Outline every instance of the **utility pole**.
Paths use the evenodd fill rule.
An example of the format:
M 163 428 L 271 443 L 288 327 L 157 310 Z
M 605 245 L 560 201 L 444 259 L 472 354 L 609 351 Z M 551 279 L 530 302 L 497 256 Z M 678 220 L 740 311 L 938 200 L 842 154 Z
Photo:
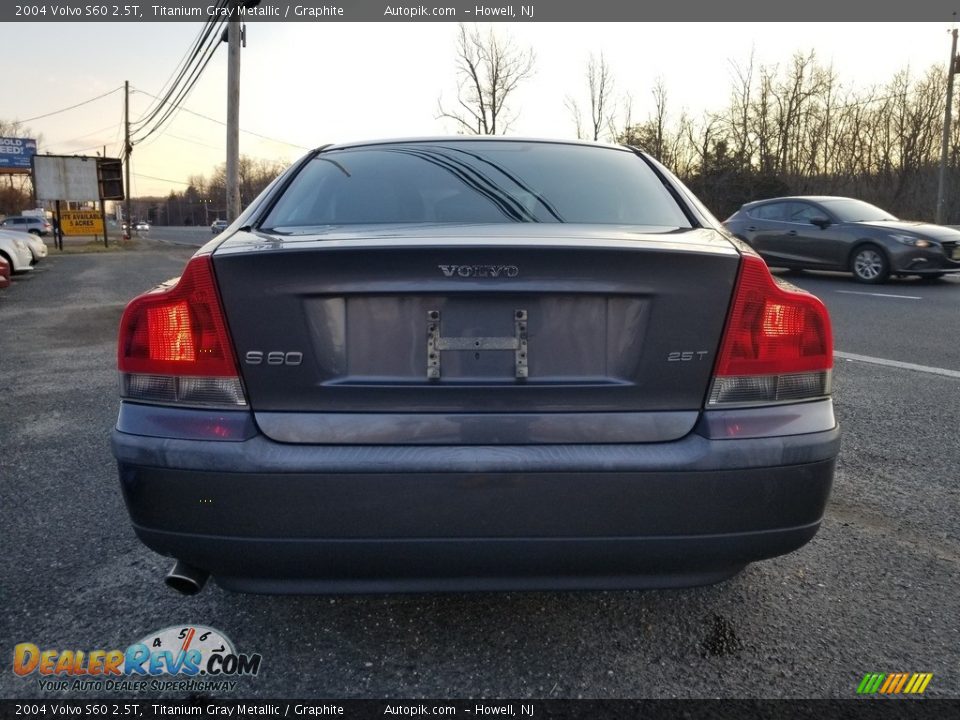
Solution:
M 129 91 L 129 81 L 125 81 L 125 99 L 124 114 L 125 130 L 124 153 L 125 179 L 125 206 L 124 219 L 127 225 L 126 233 L 122 231 L 122 237 L 127 238 L 132 237 L 131 209 L 131 156 L 133 147 L 130 137 Z
M 944 221 L 944 215 L 946 175 L 951 127 L 953 97 L 954 75 L 960 67 L 960 61 L 957 57 L 958 29 L 954 28 L 951 33 L 952 37 L 950 60 L 948 66 L 948 71 L 946 105 L 942 143 L 935 222 L 941 225 Z
M 103 198 L 102 187 L 101 184 L 99 195 L 100 193 L 99 204 L 100 208 L 101 222 L 103 223 L 104 241 L 104 247 L 108 247 L 108 235 L 107 222 L 105 212 L 105 202 Z M 106 144 L 103 147 L 102 158 L 106 158 L 107 150 Z M 99 165 L 98 167 L 98 181 L 99 179 Z
M 239 108 L 241 27 L 236 11 L 241 3 L 234 3 L 228 24 L 228 53 L 227 100 L 226 169 L 226 221 L 231 222 L 240 214 L 240 193 L 238 172 L 239 160 Z

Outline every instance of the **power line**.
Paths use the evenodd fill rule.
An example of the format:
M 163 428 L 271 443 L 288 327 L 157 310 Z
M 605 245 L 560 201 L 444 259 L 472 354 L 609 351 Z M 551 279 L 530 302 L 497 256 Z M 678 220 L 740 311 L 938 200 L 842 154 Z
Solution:
M 120 123 L 117 127 L 114 137 L 114 139 L 111 145 L 116 145 L 120 144 L 120 136 L 122 132 L 123 128 L 123 123 L 122 118 Z M 123 148 L 121 146 L 116 154 L 118 157 L 122 157 L 123 152 Z
M 100 133 L 106 130 L 114 129 L 118 127 L 118 123 L 112 123 L 112 124 L 76 137 L 70 140 L 54 142 L 45 146 L 45 150 L 49 151 L 49 147 L 54 147 L 62 145 L 66 145 L 89 137 L 98 133 Z
M 78 155 L 84 152 L 91 150 L 98 150 L 104 148 L 104 143 L 99 143 L 99 144 L 92 146 L 80 149 L 70 151 L 70 154 L 74 155 Z
M 189 186 L 192 183 L 187 182 L 158 177 L 136 173 L 132 173 L 135 177 L 148 179 L 176 184 Z
M 164 104 L 171 106 L 164 110 L 164 114 L 146 133 L 139 137 L 132 138 L 133 142 L 138 143 L 142 142 L 157 132 L 173 117 L 181 110 L 180 104 L 188 98 L 200 76 L 211 60 L 216 48 L 212 47 L 203 62 L 194 73 L 188 85 L 180 91 L 175 100 L 162 103 L 159 107 L 163 107 Z
M 164 136 L 171 138 L 211 149 L 216 150 L 222 153 L 225 150 L 223 146 L 216 146 L 192 139 L 179 136 L 169 132 L 167 132 Z
M 292 143 L 240 128 L 240 132 L 280 144 L 285 145 L 303 150 L 310 150 L 311 148 L 294 143 Z M 225 122 L 181 106 L 179 110 L 226 127 Z M 136 89 L 136 91 L 144 94 L 155 99 L 159 98 L 142 90 Z
M 209 18 L 197 35 L 191 48 L 187 50 L 183 57 L 162 87 L 160 93 L 164 95 L 164 101 L 168 100 L 174 89 L 184 77 L 190 64 L 194 61 L 200 52 L 200 48 L 208 36 L 213 25 L 213 21 Z M 156 106 L 150 107 L 144 116 L 149 113 L 149 117 L 142 117 L 133 124 L 140 125 L 144 124 L 154 117 L 162 105 L 159 101 Z M 217 9 L 223 6 L 223 0 L 218 0 Z
M 143 131 L 146 125 L 162 113 L 150 129 L 138 138 L 134 138 L 134 142 L 141 142 L 151 135 L 159 131 L 162 127 L 177 111 L 181 104 L 190 94 L 212 59 L 220 42 L 217 32 L 225 22 L 221 20 L 216 22 L 208 21 L 204 32 L 198 42 L 190 62 L 200 57 L 203 52 L 203 59 L 198 61 L 191 69 L 184 68 L 176 82 L 162 98 L 156 97 L 157 102 L 155 108 L 147 117 L 137 121 L 138 128 L 134 130 L 134 134 Z M 201 50 L 199 46 L 205 42 L 206 46 Z
M 123 89 L 121 86 L 110 91 L 68 107 L 40 115 L 17 121 L 21 123 L 27 123 L 69 111 L 88 104 L 106 97 Z

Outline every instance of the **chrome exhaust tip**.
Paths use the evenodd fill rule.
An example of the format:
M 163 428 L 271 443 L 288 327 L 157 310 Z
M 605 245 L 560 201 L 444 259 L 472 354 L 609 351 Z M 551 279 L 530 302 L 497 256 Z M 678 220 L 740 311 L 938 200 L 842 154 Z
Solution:
M 184 595 L 193 595 L 198 593 L 204 586 L 209 576 L 208 572 L 181 561 L 177 561 L 173 567 L 168 573 L 165 578 L 166 585 L 171 588 Z

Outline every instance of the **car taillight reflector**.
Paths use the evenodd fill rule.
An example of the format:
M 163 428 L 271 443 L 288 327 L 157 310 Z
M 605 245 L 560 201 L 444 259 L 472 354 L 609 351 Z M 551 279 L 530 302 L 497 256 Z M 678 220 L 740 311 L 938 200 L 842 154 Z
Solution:
M 246 401 L 217 289 L 209 256 L 197 256 L 190 261 L 176 284 L 165 289 L 152 291 L 133 299 L 126 308 L 121 321 L 118 346 L 118 368 L 121 373 L 121 393 L 124 397 L 151 402 L 198 405 L 245 405 Z
M 830 395 L 833 358 L 832 332 L 828 312 L 821 301 L 809 293 L 781 288 L 774 280 L 762 259 L 753 255 L 744 255 L 742 262 L 708 400 L 708 406 L 800 401 Z
M 150 360 L 194 361 L 196 357 L 193 340 L 193 329 L 186 301 L 147 309 L 147 343 Z

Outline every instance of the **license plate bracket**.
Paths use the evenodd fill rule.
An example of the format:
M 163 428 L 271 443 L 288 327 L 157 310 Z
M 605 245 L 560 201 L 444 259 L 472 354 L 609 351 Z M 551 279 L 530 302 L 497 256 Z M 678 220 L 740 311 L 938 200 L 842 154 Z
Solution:
M 527 311 L 523 309 L 517 309 L 513 311 L 514 335 L 501 337 L 479 336 L 443 337 L 441 327 L 442 316 L 440 310 L 428 310 L 427 315 L 427 379 L 438 381 L 441 377 L 441 354 L 447 351 L 514 351 L 515 378 L 525 380 L 528 376 L 528 360 Z

